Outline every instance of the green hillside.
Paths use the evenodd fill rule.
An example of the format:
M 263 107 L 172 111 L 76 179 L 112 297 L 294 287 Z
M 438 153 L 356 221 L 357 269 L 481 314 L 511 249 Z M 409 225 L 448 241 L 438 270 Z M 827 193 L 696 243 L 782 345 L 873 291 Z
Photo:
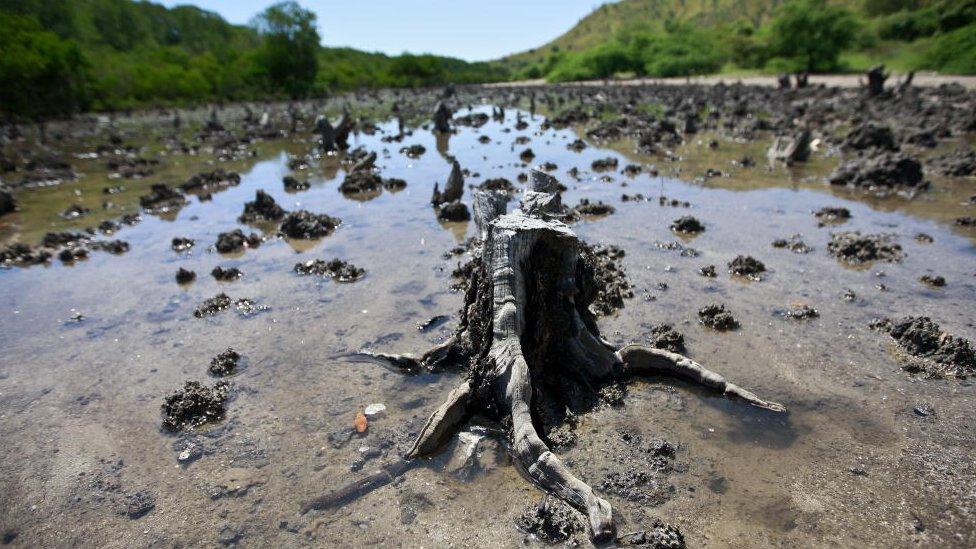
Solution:
M 512 71 L 516 77 L 561 80 L 608 77 L 619 74 L 632 75 L 668 76 L 741 71 L 778 72 L 788 70 L 838 71 L 861 70 L 872 63 L 886 63 L 900 70 L 926 69 L 951 73 L 976 73 L 976 0 L 622 0 L 602 5 L 561 36 L 543 46 L 498 60 L 498 64 Z M 835 47 L 837 55 L 828 52 L 814 63 L 801 63 L 802 48 L 821 50 Z

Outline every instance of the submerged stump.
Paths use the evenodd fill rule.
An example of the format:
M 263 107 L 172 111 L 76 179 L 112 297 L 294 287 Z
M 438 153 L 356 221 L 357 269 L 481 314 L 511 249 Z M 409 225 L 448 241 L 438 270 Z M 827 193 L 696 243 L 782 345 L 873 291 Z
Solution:
M 532 172 L 532 190 L 527 192 L 520 211 L 505 214 L 505 200 L 490 192 L 476 192 L 474 213 L 481 238 L 476 247 L 458 328 L 450 339 L 418 357 L 363 352 L 358 355 L 385 361 L 409 372 L 460 367 L 466 371 L 465 379 L 430 416 L 406 457 L 406 462 L 437 453 L 474 414 L 498 419 L 505 427 L 514 458 L 536 485 L 587 516 L 591 537 L 596 541 L 612 540 L 616 535 L 613 508 L 585 482 L 574 475 L 549 448 L 535 426 L 545 424 L 541 417 L 552 402 L 562 402 L 565 392 L 552 388 L 573 386 L 570 391 L 595 393 L 597 387 L 620 381 L 632 375 L 664 374 L 689 380 L 757 406 L 778 412 L 786 411 L 783 406 L 760 398 L 678 353 L 633 344 L 617 349 L 602 339 L 590 306 L 598 293 L 591 251 L 558 216 L 562 209 L 557 180 L 541 171 Z M 367 490 L 394 477 L 387 471 L 309 503 L 304 510 L 327 507 L 356 487 Z

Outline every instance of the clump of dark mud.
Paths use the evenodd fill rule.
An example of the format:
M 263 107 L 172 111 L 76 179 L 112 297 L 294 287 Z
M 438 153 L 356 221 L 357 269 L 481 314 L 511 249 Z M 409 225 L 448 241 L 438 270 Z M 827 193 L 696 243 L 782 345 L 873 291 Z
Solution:
M 313 275 L 331 278 L 339 282 L 354 282 L 364 277 L 366 273 L 365 269 L 360 268 L 348 262 L 336 258 L 329 261 L 317 259 L 295 264 L 293 271 L 302 275 Z
M 471 220 L 471 214 L 466 204 L 457 199 L 453 201 L 444 203 L 436 207 L 436 213 L 438 220 L 448 222 L 462 222 Z
M 5 266 L 18 265 L 34 265 L 47 263 L 51 259 L 52 255 L 50 251 L 40 248 L 33 247 L 23 243 L 13 243 L 0 251 L 0 264 Z
M 815 217 L 819 220 L 820 225 L 844 223 L 852 217 L 849 209 L 842 207 L 824 207 L 814 213 Z
M 193 176 L 180 186 L 184 191 L 200 194 L 207 193 L 212 193 L 230 187 L 238 185 L 241 180 L 240 175 L 234 172 L 228 172 L 219 168 L 210 172 L 202 172 Z
M 796 320 L 804 320 L 816 318 L 820 316 L 818 311 L 814 308 L 806 304 L 800 303 L 794 303 L 787 310 L 782 313 L 783 317 Z
M 923 283 L 932 287 L 943 287 L 946 285 L 946 281 L 944 277 L 940 275 L 929 275 L 925 274 L 927 275 L 923 275 L 918 279 Z
M 882 196 L 897 192 L 906 192 L 910 194 L 927 188 L 928 184 L 923 178 L 922 166 L 917 160 L 899 152 L 885 152 L 876 155 L 856 158 L 841 164 L 828 178 L 831 185 L 844 185 L 865 190 Z
M 656 518 L 649 529 L 641 530 L 622 536 L 624 542 L 629 546 L 653 549 L 686 549 L 686 544 L 683 536 L 678 528 L 666 523 Z
M 209 365 L 208 370 L 211 375 L 218 377 L 224 377 L 234 373 L 242 356 L 230 347 L 213 358 Z
M 245 203 L 243 213 L 237 220 L 242 223 L 254 223 L 266 221 L 277 221 L 286 215 L 285 210 L 278 205 L 271 195 L 262 190 L 257 190 L 256 195 L 254 200 Z
M 182 389 L 165 398 L 162 408 L 163 418 L 163 427 L 173 432 L 193 429 L 207 423 L 223 419 L 225 412 L 225 405 L 229 395 L 229 385 L 223 381 L 219 381 L 212 387 L 207 387 L 196 381 L 187 381 Z
M 689 215 L 687 216 L 683 216 L 672 222 L 670 228 L 673 232 L 685 234 L 696 234 L 704 231 L 705 229 L 704 225 L 695 217 Z
M 325 214 L 314 214 L 305 210 L 299 210 L 290 213 L 286 216 L 279 229 L 285 236 L 295 239 L 317 239 L 331 234 L 340 223 L 340 219 L 331 217 Z
M 530 535 L 545 543 L 552 544 L 567 541 L 574 535 L 585 530 L 581 523 L 577 512 L 561 501 L 556 498 L 547 496 L 539 504 L 531 506 L 515 519 L 516 526 L 520 531 Z
M 614 454 L 620 465 L 612 468 L 604 476 L 599 486 L 601 490 L 624 498 L 628 500 L 652 506 L 660 505 L 672 498 L 676 490 L 667 477 L 675 468 L 676 447 L 663 439 L 644 440 L 639 434 L 626 432 L 621 434 L 620 441 L 627 449 Z
M 213 278 L 219 281 L 226 282 L 234 281 L 240 279 L 244 273 L 235 267 L 225 268 L 218 266 L 211 271 Z
M 221 293 L 204 301 L 194 312 L 194 316 L 197 318 L 201 318 L 214 315 L 225 310 L 230 307 L 232 301 L 231 298 L 224 293 Z
M 580 200 L 580 203 L 572 209 L 577 215 L 592 216 L 605 216 L 615 213 L 615 208 L 612 206 L 601 201 L 593 202 L 585 198 Z
M 591 164 L 591 168 L 595 171 L 602 171 L 615 170 L 618 165 L 618 159 L 611 157 L 606 158 L 594 160 Z
M 285 176 L 283 179 L 283 183 L 284 189 L 288 192 L 298 192 L 307 190 L 310 188 L 310 184 L 306 181 L 299 180 L 293 176 Z
M 685 353 L 684 335 L 679 332 L 670 324 L 663 323 L 655 326 L 651 329 L 651 334 L 650 341 L 652 347 L 666 350 L 677 353 Z
M 872 122 L 867 122 L 852 129 L 841 144 L 842 148 L 850 150 L 883 149 L 881 150 L 897 151 L 899 148 L 894 134 L 889 126 Z
M 121 240 L 109 240 L 105 241 L 96 241 L 91 243 L 91 249 L 103 251 L 116 255 L 119 255 L 128 252 L 130 248 L 129 243 Z
M 192 282 L 196 279 L 196 272 L 180 267 L 175 276 L 175 278 L 178 284 L 188 284 Z
M 344 179 L 339 188 L 342 193 L 346 195 L 353 195 L 379 192 L 383 187 L 383 179 L 377 174 L 370 170 L 361 170 L 349 173 Z
M 195 242 L 193 239 L 180 237 L 175 237 L 172 239 L 171 246 L 172 250 L 176 252 L 181 252 L 186 251 L 190 249 L 194 246 Z
M 903 255 L 901 246 L 890 242 L 891 238 L 886 235 L 875 234 L 863 235 L 856 231 L 850 232 L 831 233 L 832 238 L 827 247 L 829 253 L 844 262 L 854 265 L 875 261 L 897 262 L 901 260 Z
M 253 232 L 246 236 L 240 228 L 229 232 L 219 234 L 214 248 L 221 253 L 232 253 L 240 251 L 246 248 L 255 248 L 259 247 L 262 241 L 261 237 Z
M 972 227 L 976 226 L 976 216 L 962 216 L 964 217 L 959 217 L 955 219 L 955 225 L 967 227 Z
M 786 239 L 777 239 L 773 241 L 772 246 L 775 248 L 786 249 L 794 253 L 803 254 L 809 253 L 813 249 L 805 243 L 804 243 L 799 234 L 795 234 Z
M 140 204 L 147 212 L 158 214 L 180 209 L 187 203 L 186 197 L 181 193 L 164 184 L 160 183 L 151 185 L 150 193 L 140 197 Z
M 708 266 L 703 266 L 698 269 L 698 274 L 703 277 L 709 278 L 713 278 L 717 277 L 716 266 L 714 265 L 706 265 Z
M 730 311 L 727 310 L 724 304 L 711 304 L 701 308 L 698 312 L 699 322 L 703 325 L 721 331 L 733 330 L 737 328 L 739 324 Z
M 908 363 L 903 367 L 907 372 L 926 373 L 933 377 L 952 377 L 965 378 L 976 373 L 976 353 L 970 341 L 963 338 L 953 336 L 941 330 L 940 326 L 927 317 L 906 317 L 895 323 L 879 321 L 877 329 L 885 329 L 890 325 L 889 334 L 909 357 Z
M 485 181 L 478 186 L 478 190 L 489 191 L 499 191 L 511 195 L 516 193 L 517 189 L 511 181 L 506 178 L 493 178 Z
M 766 271 L 765 265 L 760 261 L 750 256 L 739 255 L 728 264 L 728 270 L 731 275 L 749 278 L 756 281 L 761 280 L 761 274 Z
M 625 254 L 624 250 L 616 246 L 585 246 L 583 252 L 595 282 L 591 287 L 596 288 L 597 294 L 590 307 L 594 314 L 601 316 L 609 315 L 624 307 L 624 299 L 633 298 L 634 294 L 632 288 L 620 263 Z
M 960 177 L 976 175 L 976 151 L 970 148 L 966 149 L 958 149 L 930 159 L 927 164 L 934 172 L 943 175 L 953 177 Z
M 414 145 L 407 146 L 400 149 L 400 153 L 414 159 L 418 158 L 426 152 L 426 148 L 422 145 L 418 144 L 412 144 Z

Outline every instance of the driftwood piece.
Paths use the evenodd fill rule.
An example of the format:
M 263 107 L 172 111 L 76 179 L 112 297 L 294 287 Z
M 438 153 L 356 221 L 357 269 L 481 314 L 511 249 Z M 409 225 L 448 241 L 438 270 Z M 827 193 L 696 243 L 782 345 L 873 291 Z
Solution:
M 405 457 L 407 463 L 435 453 L 475 414 L 497 419 L 505 426 L 515 461 L 537 486 L 560 499 L 587 516 L 592 539 L 600 543 L 616 537 L 613 507 L 570 471 L 549 448 L 536 426 L 546 426 L 540 416 L 542 401 L 555 402 L 564 396 L 551 391 L 553 385 L 573 384 L 580 391 L 596 391 L 595 387 L 622 381 L 632 375 L 664 375 L 688 380 L 749 404 L 777 412 L 786 411 L 782 405 L 762 399 L 692 360 L 675 353 L 630 344 L 618 350 L 601 338 L 595 317 L 588 307 L 597 295 L 594 268 L 588 249 L 565 223 L 544 215 L 544 204 L 552 204 L 557 195 L 558 181 L 546 174 L 535 170 L 528 194 L 534 205 L 506 214 L 503 200 L 478 192 L 474 200 L 480 239 L 476 245 L 458 328 L 449 340 L 420 356 L 359 353 L 411 372 L 455 366 L 465 369 L 464 380 L 431 415 Z M 356 493 L 393 479 L 385 469 L 377 478 L 370 477 L 310 503 L 305 510 L 332 506 Z M 393 467 L 397 471 L 407 470 L 403 464 Z

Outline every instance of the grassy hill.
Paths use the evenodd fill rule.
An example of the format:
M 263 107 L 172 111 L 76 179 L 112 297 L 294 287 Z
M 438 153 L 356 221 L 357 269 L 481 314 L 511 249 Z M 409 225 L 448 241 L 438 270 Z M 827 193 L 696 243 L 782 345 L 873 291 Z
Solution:
M 871 64 L 881 62 L 902 70 L 924 69 L 960 73 L 976 73 L 976 0 L 621 0 L 603 4 L 558 38 L 537 48 L 506 57 L 496 62 L 522 78 L 546 77 L 552 80 L 607 77 L 605 72 L 624 67 L 623 73 L 674 75 L 742 71 L 774 72 L 800 69 L 769 46 L 775 39 L 775 23 L 800 3 L 810 9 L 845 11 L 852 23 L 847 30 L 854 34 L 844 44 L 836 64 L 825 66 L 825 70 L 860 70 Z M 640 59 L 620 60 L 627 55 L 634 56 L 634 35 L 642 35 L 641 42 L 653 45 Z M 677 63 L 664 62 L 648 68 L 648 57 L 683 56 Z M 613 45 L 623 43 L 630 52 L 610 51 Z M 809 33 L 816 34 L 822 29 L 812 26 Z M 604 64 L 605 71 L 595 70 L 593 66 Z M 847 22 L 830 20 L 835 27 Z M 802 35 L 785 38 L 801 41 Z
M 662 31 L 667 21 L 684 21 L 703 26 L 712 26 L 744 19 L 756 25 L 766 21 L 775 8 L 781 4 L 782 0 L 622 0 L 618 2 L 605 3 L 583 18 L 572 28 L 554 40 L 540 47 L 506 57 L 503 61 L 517 67 L 545 59 L 545 55 L 557 52 L 577 52 L 599 45 L 628 27 L 640 27 L 651 30 Z

